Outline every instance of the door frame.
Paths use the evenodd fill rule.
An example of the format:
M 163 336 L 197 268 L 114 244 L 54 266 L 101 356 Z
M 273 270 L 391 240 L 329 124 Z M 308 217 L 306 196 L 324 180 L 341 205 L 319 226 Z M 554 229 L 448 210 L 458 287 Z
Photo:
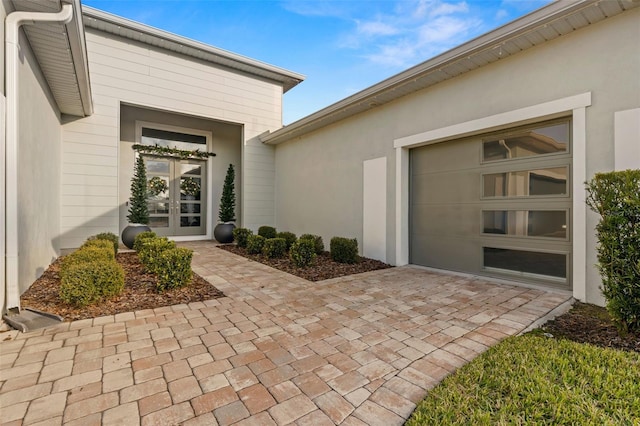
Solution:
M 206 164 L 206 193 L 204 199 L 206 206 L 205 231 L 207 232 L 203 235 L 185 236 L 172 236 L 167 238 L 177 241 L 209 240 L 213 238 L 213 204 L 215 201 L 211 199 L 211 186 L 213 179 L 213 160 L 211 156 L 205 160 Z M 210 153 L 213 149 L 213 132 L 197 129 L 175 126 L 152 122 L 135 120 L 135 137 L 136 143 L 140 144 L 142 136 L 142 128 L 150 128 L 159 130 L 191 134 L 206 137 L 206 151 Z

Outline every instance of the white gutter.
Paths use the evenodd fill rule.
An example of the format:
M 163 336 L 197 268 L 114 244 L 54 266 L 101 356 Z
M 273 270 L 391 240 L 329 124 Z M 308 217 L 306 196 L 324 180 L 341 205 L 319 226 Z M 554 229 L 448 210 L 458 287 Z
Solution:
M 18 112 L 18 95 L 19 29 L 21 25 L 43 22 L 66 24 L 70 22 L 73 17 L 73 5 L 64 3 L 60 12 L 54 13 L 28 12 L 19 11 L 9 14 L 5 21 L 5 77 L 6 99 L 6 133 L 4 150 L 5 164 L 5 213 L 3 227 L 5 234 L 5 285 L 6 305 L 7 309 L 20 308 L 20 293 L 18 283 L 18 168 Z

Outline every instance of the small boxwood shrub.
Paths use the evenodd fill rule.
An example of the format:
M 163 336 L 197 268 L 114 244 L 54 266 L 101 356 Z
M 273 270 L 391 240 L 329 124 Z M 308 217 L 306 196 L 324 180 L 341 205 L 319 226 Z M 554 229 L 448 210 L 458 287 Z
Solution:
M 93 261 L 81 262 L 70 265 L 61 279 L 60 293 L 59 294 L 62 300 L 72 305 L 79 307 L 83 307 L 97 302 L 104 297 L 111 297 L 120 293 L 124 286 L 124 272 L 121 266 L 114 261 L 97 260 Z
M 113 252 L 113 256 L 108 257 L 115 259 L 115 253 L 112 242 L 107 240 L 101 239 L 91 239 L 91 238 L 86 241 L 83 244 L 78 250 L 79 251 L 89 248 L 93 248 L 104 249 L 109 250 Z
M 235 240 L 238 247 L 246 248 L 247 246 L 247 239 L 251 234 L 252 236 L 254 232 L 249 229 L 245 228 L 236 228 L 233 230 L 233 234 L 234 240 Z
M 292 245 L 297 239 L 297 237 L 294 233 L 290 232 L 278 232 L 277 234 L 277 238 L 281 238 L 285 240 L 286 244 L 286 250 L 288 251 Z
M 94 236 L 90 237 L 87 241 L 98 240 L 103 240 L 110 241 L 113 245 L 114 250 L 114 254 L 117 254 L 119 246 L 119 238 L 116 234 L 108 232 L 104 232 L 106 233 L 100 233 Z
M 264 245 L 265 239 L 262 235 L 249 235 L 247 239 L 247 250 L 249 254 L 257 254 L 261 253 Z
M 60 270 L 60 276 L 62 277 L 66 274 L 68 269 L 73 265 L 81 264 L 89 262 L 115 262 L 115 256 L 110 242 L 104 240 L 100 241 L 96 240 L 66 256 L 62 262 Z
M 192 262 L 193 251 L 188 249 L 179 247 L 180 248 L 172 248 L 162 251 L 155 261 L 155 269 L 158 279 L 156 287 L 159 292 L 169 289 L 180 288 L 190 283 L 192 277 L 191 260 Z
M 596 227 L 598 242 L 598 266 L 602 279 L 602 292 L 606 300 L 607 310 L 620 329 L 624 331 L 640 331 L 640 169 L 604 173 L 598 173 L 587 185 L 587 205 L 602 217 Z
M 137 253 L 138 252 L 140 251 L 145 240 L 157 237 L 156 233 L 152 231 L 145 231 L 136 235 L 135 239 L 134 240 L 134 249 Z
M 167 250 L 176 248 L 175 242 L 169 240 L 165 237 L 161 238 L 157 237 L 155 238 L 147 238 L 141 245 L 140 250 L 138 253 L 140 260 L 147 269 L 152 272 L 156 272 L 156 263 L 161 253 Z
M 316 257 L 316 247 L 314 241 L 311 239 L 303 239 L 301 238 L 294 243 L 291 247 L 289 256 L 292 262 L 298 267 L 306 267 L 312 264 Z
M 322 237 L 317 235 L 311 234 L 304 234 L 300 236 L 300 239 L 308 239 L 314 241 L 315 251 L 315 253 L 319 255 L 323 253 L 325 248 L 324 245 Z
M 333 237 L 330 242 L 330 248 L 331 258 L 335 261 L 341 263 L 346 263 L 350 264 L 358 262 L 358 244 L 356 239 L 350 239 L 342 237 Z
M 258 230 L 258 235 L 259 235 L 265 238 L 265 239 L 276 238 L 277 236 L 276 228 L 271 226 L 260 226 Z
M 287 251 L 287 246 L 285 238 L 273 238 L 269 239 L 265 239 L 262 250 L 263 255 L 269 258 L 279 258 L 284 256 Z

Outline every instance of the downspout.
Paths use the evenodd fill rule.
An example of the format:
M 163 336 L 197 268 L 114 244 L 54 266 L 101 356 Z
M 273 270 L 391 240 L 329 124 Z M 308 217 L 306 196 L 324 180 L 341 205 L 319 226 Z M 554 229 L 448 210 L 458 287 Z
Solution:
M 19 27 L 26 24 L 36 24 L 41 22 L 67 24 L 73 19 L 73 6 L 69 4 L 64 4 L 59 12 L 53 13 L 30 12 L 16 11 L 8 15 L 5 20 L 5 72 L 6 106 L 5 169 L 5 215 L 4 219 L 5 243 L 5 285 L 6 305 L 7 309 L 20 309 L 20 293 L 18 283 L 18 173 L 18 69 L 20 48 L 19 43 Z

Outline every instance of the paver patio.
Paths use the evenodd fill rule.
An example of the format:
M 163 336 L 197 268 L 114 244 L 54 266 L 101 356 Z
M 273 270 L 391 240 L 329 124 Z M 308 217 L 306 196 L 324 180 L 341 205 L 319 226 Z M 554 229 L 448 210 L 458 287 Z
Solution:
M 210 241 L 180 244 L 194 250 L 193 269 L 226 294 L 225 298 L 73 322 L 26 334 L 2 333 L 0 338 L 14 337 L 0 343 L 0 418 L 3 425 L 65 424 L 74 425 L 286 425 L 402 425 L 416 405 L 439 380 L 502 339 L 515 334 L 569 299 L 570 294 L 494 284 L 481 280 L 438 274 L 416 267 L 395 268 L 312 283 L 216 248 Z

